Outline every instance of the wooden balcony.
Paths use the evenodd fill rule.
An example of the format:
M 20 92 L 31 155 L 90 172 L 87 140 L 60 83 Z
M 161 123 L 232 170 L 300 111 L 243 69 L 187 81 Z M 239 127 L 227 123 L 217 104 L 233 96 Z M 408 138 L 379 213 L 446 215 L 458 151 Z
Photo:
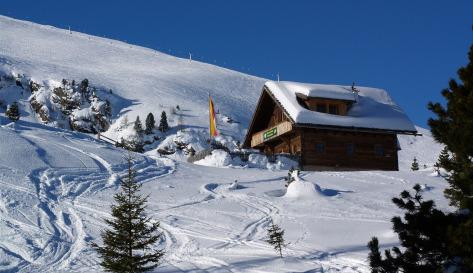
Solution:
M 291 122 L 287 121 L 285 121 L 280 123 L 275 126 L 256 133 L 252 135 L 251 144 L 252 148 L 257 146 L 265 142 L 275 138 L 284 134 L 291 131 L 292 130 L 292 126 Z

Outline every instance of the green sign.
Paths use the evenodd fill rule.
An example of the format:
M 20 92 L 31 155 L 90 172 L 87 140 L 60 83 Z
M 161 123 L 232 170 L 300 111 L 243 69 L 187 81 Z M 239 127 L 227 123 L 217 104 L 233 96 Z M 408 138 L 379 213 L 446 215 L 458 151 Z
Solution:
M 277 135 L 277 127 L 275 127 L 273 128 L 268 130 L 263 133 L 263 140 L 266 140 L 273 137 Z

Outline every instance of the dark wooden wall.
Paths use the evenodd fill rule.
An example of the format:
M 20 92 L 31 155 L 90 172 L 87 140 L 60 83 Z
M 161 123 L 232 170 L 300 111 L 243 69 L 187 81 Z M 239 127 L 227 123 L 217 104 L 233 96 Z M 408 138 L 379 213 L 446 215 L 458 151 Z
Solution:
M 272 112 L 271 117 L 268 124 L 267 123 L 266 129 L 274 126 L 284 121 L 288 121 L 288 119 L 283 112 L 283 110 L 279 107 L 275 105 Z
M 301 135 L 294 133 L 288 134 L 274 139 L 274 140 L 266 142 L 262 151 L 269 155 L 287 153 L 296 155 L 300 155 L 302 146 L 301 139 Z
M 301 161 L 303 169 L 309 170 L 314 169 L 322 169 L 325 167 L 344 169 L 364 169 L 371 170 L 375 169 L 384 170 L 398 170 L 397 145 L 397 136 L 394 134 L 352 132 L 306 128 L 302 130 L 302 156 Z M 347 145 L 354 144 L 354 152 L 350 156 L 347 152 Z M 323 143 L 324 147 L 324 152 L 317 151 L 317 143 Z M 383 155 L 376 153 L 375 146 L 377 146 L 378 150 L 382 147 Z

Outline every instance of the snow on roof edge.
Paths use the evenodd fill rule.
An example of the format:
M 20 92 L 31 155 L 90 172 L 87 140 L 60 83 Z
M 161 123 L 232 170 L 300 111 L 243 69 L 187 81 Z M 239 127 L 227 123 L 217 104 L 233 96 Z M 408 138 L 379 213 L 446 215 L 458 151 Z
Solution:
M 296 98 L 296 93 L 301 93 L 310 97 L 315 97 L 319 90 L 324 90 L 324 96 L 328 92 L 341 92 L 342 90 L 351 91 L 351 86 L 327 85 L 302 83 L 282 81 L 267 81 L 264 85 L 269 92 L 279 103 L 291 118 L 295 124 L 334 127 L 344 127 L 348 129 L 358 129 L 373 130 L 394 131 L 398 133 L 417 133 L 415 126 L 403 111 L 391 98 L 385 90 L 376 88 L 364 87 L 356 87 L 359 92 L 357 97 L 357 101 L 353 103 L 346 116 L 335 115 L 313 111 L 307 109 L 300 105 Z M 332 99 L 337 96 L 331 96 Z

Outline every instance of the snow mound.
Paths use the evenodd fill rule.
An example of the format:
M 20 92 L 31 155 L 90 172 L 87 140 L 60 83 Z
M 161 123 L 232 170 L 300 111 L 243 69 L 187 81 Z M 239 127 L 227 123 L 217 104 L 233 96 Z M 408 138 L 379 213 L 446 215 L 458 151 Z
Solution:
M 319 196 L 323 196 L 319 190 L 318 191 L 319 187 L 315 184 L 311 182 L 299 180 L 294 181 L 288 185 L 286 193 L 284 196 L 288 198 L 292 198 L 313 199 L 317 199 L 321 197 Z
M 195 162 L 194 163 L 198 165 L 208 166 L 219 167 L 225 167 L 229 166 L 232 162 L 232 159 L 229 153 L 223 150 L 213 150 L 211 154 L 203 159 L 199 160 Z

